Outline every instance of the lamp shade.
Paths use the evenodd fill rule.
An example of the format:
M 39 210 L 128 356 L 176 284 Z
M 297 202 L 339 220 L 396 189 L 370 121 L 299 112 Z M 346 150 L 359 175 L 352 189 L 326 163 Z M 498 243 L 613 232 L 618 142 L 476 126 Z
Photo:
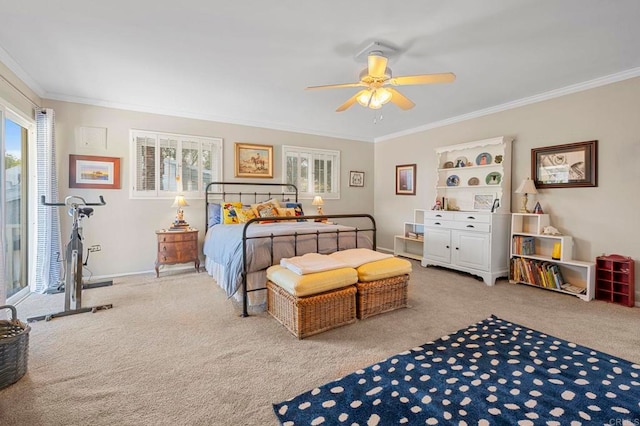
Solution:
M 523 179 L 521 183 L 517 189 L 516 189 L 515 193 L 522 194 L 537 194 L 537 190 L 534 183 L 531 179 L 527 177 L 527 178 Z
M 189 205 L 183 195 L 180 195 L 176 196 L 173 203 L 171 207 L 176 208 L 176 207 L 180 207 L 189 206 Z
M 315 196 L 312 202 L 312 205 L 317 206 L 321 206 L 325 203 L 324 202 L 321 196 Z

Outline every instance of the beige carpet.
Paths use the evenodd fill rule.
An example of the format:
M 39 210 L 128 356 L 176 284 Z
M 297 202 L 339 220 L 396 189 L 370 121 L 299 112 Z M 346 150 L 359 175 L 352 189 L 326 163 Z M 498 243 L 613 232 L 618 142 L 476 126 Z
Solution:
M 205 273 L 165 273 L 157 280 L 153 274 L 116 280 L 115 286 L 84 291 L 84 305 L 113 303 L 114 309 L 31 323 L 29 371 L 21 380 L 0 392 L 0 425 L 277 425 L 271 405 L 409 348 L 420 345 L 494 314 L 504 319 L 640 363 L 640 310 L 596 301 L 586 303 L 572 296 L 500 281 L 492 288 L 471 277 L 442 269 L 421 267 L 415 262 L 410 285 L 410 308 L 384 314 L 298 341 L 266 313 L 244 319 L 238 317 L 239 311 Z M 32 295 L 17 306 L 21 319 L 58 310 L 63 306 L 62 294 L 50 296 Z

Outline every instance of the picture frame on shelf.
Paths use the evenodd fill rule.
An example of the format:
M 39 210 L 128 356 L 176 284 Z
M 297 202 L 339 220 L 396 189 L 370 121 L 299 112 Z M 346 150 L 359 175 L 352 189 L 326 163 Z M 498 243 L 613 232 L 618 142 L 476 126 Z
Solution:
M 349 184 L 350 187 L 363 187 L 364 185 L 364 177 L 365 173 L 360 171 L 350 171 L 350 175 Z
M 484 194 L 475 194 L 474 197 L 474 210 L 492 211 L 494 206 L 494 202 L 496 199 L 494 195 Z
M 269 145 L 262 145 L 243 143 L 235 143 L 235 177 L 262 178 L 273 178 L 273 146 Z
M 120 158 L 116 157 L 112 157 L 81 155 L 69 154 L 69 188 L 98 189 L 121 189 L 120 176 Z
M 561 188 L 584 187 L 597 187 L 597 140 L 589 141 L 531 149 L 531 175 L 537 188 Z
M 416 195 L 416 172 L 417 164 L 406 164 L 404 165 L 396 165 L 396 195 Z

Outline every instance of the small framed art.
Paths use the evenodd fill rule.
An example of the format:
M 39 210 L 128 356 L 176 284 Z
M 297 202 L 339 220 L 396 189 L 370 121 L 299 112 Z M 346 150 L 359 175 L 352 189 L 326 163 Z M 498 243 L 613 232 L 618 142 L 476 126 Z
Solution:
M 235 177 L 264 178 L 273 178 L 273 146 L 267 145 L 260 145 L 240 143 L 235 143 Z
M 354 187 L 363 187 L 364 185 L 364 177 L 365 173 L 364 172 L 356 171 L 350 171 L 350 173 L 349 186 Z
M 83 155 L 75 155 L 71 154 L 69 157 L 69 188 L 75 188 L 98 189 L 120 189 L 120 158 L 114 157 L 91 156 Z
M 396 195 L 416 195 L 416 164 L 408 164 L 404 165 L 396 165 Z

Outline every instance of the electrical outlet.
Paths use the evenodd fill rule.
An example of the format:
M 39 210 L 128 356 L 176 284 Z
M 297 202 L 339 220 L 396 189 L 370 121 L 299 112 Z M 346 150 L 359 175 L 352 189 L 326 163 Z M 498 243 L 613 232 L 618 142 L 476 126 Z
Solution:
M 90 252 L 96 252 L 101 251 L 101 245 L 93 245 L 88 248 L 89 253 Z

